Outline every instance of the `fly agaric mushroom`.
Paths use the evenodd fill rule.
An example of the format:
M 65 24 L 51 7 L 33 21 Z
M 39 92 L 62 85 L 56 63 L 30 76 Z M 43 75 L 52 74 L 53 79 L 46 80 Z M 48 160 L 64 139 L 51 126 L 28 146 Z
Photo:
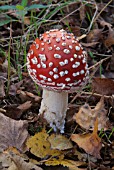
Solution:
M 72 33 L 68 33 L 64 30 L 53 29 L 53 30 L 48 31 L 41 35 L 40 38 L 36 38 L 36 39 L 30 47 L 30 49 L 27 56 L 27 66 L 29 74 L 35 83 L 42 87 L 43 89 L 43 94 L 42 98 L 41 107 L 39 111 L 40 114 L 44 114 L 44 117 L 46 120 L 54 130 L 55 131 L 60 130 L 61 133 L 64 133 L 64 127 L 66 114 L 68 103 L 68 93 L 71 92 L 76 91 L 77 87 L 81 86 L 85 83 L 88 78 L 88 72 L 86 60 L 86 53 L 79 42 Z

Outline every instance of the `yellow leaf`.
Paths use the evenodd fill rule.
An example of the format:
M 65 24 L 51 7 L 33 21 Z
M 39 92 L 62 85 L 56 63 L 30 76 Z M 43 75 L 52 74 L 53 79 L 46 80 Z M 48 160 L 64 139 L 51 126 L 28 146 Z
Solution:
M 31 153 L 38 157 L 43 158 L 51 156 L 58 156 L 62 154 L 61 151 L 51 149 L 51 147 L 49 141 L 47 139 L 49 135 L 47 134 L 45 130 L 42 130 L 44 131 L 38 133 L 31 137 L 27 140 L 27 146 L 30 150 Z
M 54 158 L 45 162 L 45 165 L 52 166 L 62 165 L 70 168 L 76 170 L 82 170 L 77 167 L 79 166 L 87 164 L 86 163 L 79 161 L 75 161 L 66 159 L 60 160 L 62 159 L 58 159 L 58 160 Z

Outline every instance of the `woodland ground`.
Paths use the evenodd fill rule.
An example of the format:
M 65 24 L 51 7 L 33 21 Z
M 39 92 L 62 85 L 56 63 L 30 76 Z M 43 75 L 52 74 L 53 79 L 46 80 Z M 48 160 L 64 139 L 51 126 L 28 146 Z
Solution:
M 99 170 L 114 170 L 114 0 L 86 0 L 62 0 L 61 1 L 55 0 L 21 0 L 1 0 L 0 3 L 0 170 L 10 169 L 11 170 L 42 170 L 64 169 L 75 170 L 90 170 L 94 169 Z M 69 94 L 69 107 L 67 113 L 65 129 L 65 135 L 55 134 L 38 114 L 41 102 L 42 89 L 35 84 L 31 79 L 28 74 L 26 66 L 26 58 L 29 47 L 33 40 L 42 33 L 53 28 L 62 29 L 72 33 L 79 38 L 81 43 L 88 54 L 88 62 L 90 73 L 90 77 L 87 85 L 83 87 L 77 92 Z M 54 143 L 56 137 L 56 144 Z

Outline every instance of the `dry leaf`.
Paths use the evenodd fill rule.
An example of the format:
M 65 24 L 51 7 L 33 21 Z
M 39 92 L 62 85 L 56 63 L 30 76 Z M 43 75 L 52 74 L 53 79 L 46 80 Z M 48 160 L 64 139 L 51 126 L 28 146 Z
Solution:
M 17 94 L 19 94 L 19 96 L 23 102 L 30 100 L 37 102 L 40 102 L 41 101 L 41 97 L 38 96 L 33 94 L 34 93 L 32 93 L 25 91 L 19 90 L 18 89 Z
M 16 107 L 18 106 L 16 106 L 12 104 L 13 105 L 9 105 L 6 107 L 4 107 L 6 111 L 4 114 L 4 115 L 8 117 L 16 120 L 20 118 L 22 114 L 22 111 L 18 108 Z
M 80 43 L 85 47 L 92 47 L 96 46 L 99 42 L 93 42 L 89 43 Z
M 4 98 L 5 96 L 4 81 L 1 79 L 0 80 L 0 98 Z
M 47 157 L 48 156 L 57 156 L 61 155 L 62 152 L 58 150 L 52 149 L 51 150 L 51 146 L 48 140 L 47 139 L 49 135 L 47 134 L 45 130 L 42 130 L 44 131 L 38 133 L 31 137 L 27 140 L 27 146 L 30 150 L 31 153 L 38 157 L 43 158 Z
M 30 25 L 30 18 L 28 17 L 24 17 L 24 24 L 29 25 Z
M 62 135 L 52 134 L 52 135 L 48 137 L 48 141 L 50 142 L 52 150 L 53 149 L 64 150 L 72 148 L 73 146 L 70 140 L 64 136 Z
M 95 42 L 99 42 L 100 39 L 102 39 L 102 31 L 104 30 L 100 29 L 94 29 L 91 31 L 90 32 L 87 37 L 87 42 L 90 43 Z
M 62 165 L 68 167 L 73 170 L 83 170 L 80 168 L 77 167 L 79 166 L 87 164 L 85 163 L 80 161 L 76 161 L 65 159 L 61 160 L 61 159 L 56 160 L 58 159 L 52 158 L 54 159 L 49 159 L 49 160 L 45 162 L 45 165 L 49 166 L 53 166 Z
M 106 78 L 93 78 L 92 83 L 92 88 L 94 92 L 104 95 L 110 95 L 114 94 L 114 81 L 110 79 Z
M 75 142 L 75 144 L 76 142 L 78 146 L 82 148 L 86 151 L 86 153 L 90 154 L 97 158 L 101 158 L 100 155 L 100 150 L 102 146 L 101 144 L 101 140 L 97 134 L 98 126 L 98 119 L 96 119 L 95 124 L 94 130 L 93 130 L 92 134 L 87 134 L 83 135 L 82 133 L 82 135 L 78 134 L 72 134 L 71 136 L 71 140 Z
M 25 140 L 26 140 L 28 135 L 27 126 L 27 122 L 25 121 L 19 120 L 21 121 L 17 121 L 5 116 L 1 113 L 0 114 L 0 151 L 2 151 L 11 146 L 16 147 L 18 149 L 22 151 L 24 149 L 25 145 L 24 146 Z
M 108 48 L 113 45 L 114 45 L 114 30 L 111 28 L 109 28 L 109 32 L 108 35 L 104 41 L 105 46 Z
M 43 169 L 37 166 L 30 162 L 27 162 L 26 159 L 23 158 L 18 155 L 14 154 L 15 153 L 10 153 L 10 156 L 13 161 L 15 164 L 18 170 L 33 170 L 31 169 L 38 170 L 43 170 Z
M 1 153 L 0 156 L 0 169 L 4 170 L 8 169 L 9 170 L 32 170 L 32 169 L 37 170 L 41 170 L 43 169 L 39 167 L 30 162 L 28 162 L 28 159 L 26 159 L 20 156 L 15 154 L 16 153 L 10 152 L 3 152 L 5 153 Z
M 113 51 L 110 61 L 110 69 L 113 73 L 114 71 L 114 53 Z
M 80 11 L 79 9 L 80 19 L 82 21 L 85 19 L 86 15 L 86 10 L 85 5 L 80 4 L 81 6 Z
M 73 117 L 80 126 L 88 130 L 91 129 L 93 129 L 96 118 L 98 118 L 98 130 L 101 130 L 103 128 L 104 130 L 108 129 L 110 124 L 109 121 L 108 117 L 107 116 L 107 112 L 104 107 L 104 98 L 102 97 L 94 109 L 91 109 L 91 108 L 87 103 L 82 106 L 79 110 L 78 113 L 75 114 L 74 117 Z
M 23 83 L 23 79 L 22 81 L 17 82 L 19 83 L 11 84 L 9 90 L 9 95 L 15 96 L 17 92 L 17 91 Z
M 28 101 L 18 106 L 17 108 L 21 110 L 22 112 L 28 110 L 32 105 L 31 101 Z
M 7 170 L 5 169 L 12 170 L 18 170 L 16 166 L 12 160 L 11 159 L 9 155 L 9 154 L 4 153 L 0 153 L 0 170 Z
M 103 17 L 101 21 L 101 19 L 98 19 L 98 21 L 102 27 L 108 26 L 106 27 L 110 28 L 112 27 L 112 25 L 104 20 L 103 21 Z

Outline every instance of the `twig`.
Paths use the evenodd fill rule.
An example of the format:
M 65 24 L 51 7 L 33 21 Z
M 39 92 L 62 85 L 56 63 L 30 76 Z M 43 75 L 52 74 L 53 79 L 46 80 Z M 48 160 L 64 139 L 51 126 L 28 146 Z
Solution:
M 111 57 L 111 56 L 108 57 L 103 59 L 98 62 L 92 66 L 88 68 L 90 70 L 101 64 L 108 59 L 112 58 Z
M 113 94 L 112 96 L 109 96 L 96 93 L 90 92 L 86 92 L 82 91 L 81 94 L 90 95 L 88 96 L 94 95 L 92 96 L 100 97 L 105 96 L 103 97 L 107 99 L 114 98 Z
M 113 0 L 110 0 L 103 8 L 98 14 L 94 20 L 94 22 L 97 20 L 100 15 L 105 9 L 112 1 Z
M 88 32 L 86 33 L 89 33 L 93 24 L 95 20 L 95 18 L 97 14 L 98 10 L 98 7 L 95 2 L 95 5 L 96 9 L 92 19 L 90 25 L 88 29 Z
M 59 23 L 64 20 L 64 19 L 68 17 L 79 10 L 85 5 L 89 3 L 87 1 L 86 4 L 82 5 L 77 9 L 73 11 L 64 17 L 59 21 Z

